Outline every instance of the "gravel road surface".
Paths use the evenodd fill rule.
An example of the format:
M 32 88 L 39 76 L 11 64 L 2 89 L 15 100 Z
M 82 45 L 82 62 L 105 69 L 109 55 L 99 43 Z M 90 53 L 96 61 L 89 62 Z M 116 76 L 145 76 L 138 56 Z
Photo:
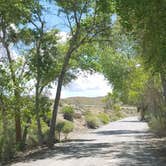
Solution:
M 43 149 L 39 152 L 30 155 L 26 157 L 24 161 L 22 161 L 15 163 L 9 165 L 13 166 L 138 166 L 166 166 L 166 144 L 165 139 L 157 138 L 150 132 L 148 127 L 145 122 L 140 122 L 137 117 L 129 117 L 119 121 L 113 122 L 100 128 L 77 136 L 69 142 L 56 144 L 52 150 L 47 149 Z

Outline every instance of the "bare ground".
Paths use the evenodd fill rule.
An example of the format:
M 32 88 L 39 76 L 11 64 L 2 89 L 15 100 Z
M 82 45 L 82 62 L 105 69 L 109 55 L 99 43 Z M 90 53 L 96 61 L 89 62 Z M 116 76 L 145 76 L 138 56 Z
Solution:
M 11 166 L 138 166 L 166 166 L 166 143 L 165 139 L 157 138 L 151 133 L 149 132 L 149 128 L 145 122 L 139 122 L 136 117 L 129 117 L 131 118 L 126 118 L 120 121 L 113 122 L 107 125 L 95 130 L 82 134 L 76 136 L 69 142 L 56 144 L 52 150 L 45 148 L 40 151 L 27 156 L 24 161 L 21 161 L 16 163 L 8 164 Z

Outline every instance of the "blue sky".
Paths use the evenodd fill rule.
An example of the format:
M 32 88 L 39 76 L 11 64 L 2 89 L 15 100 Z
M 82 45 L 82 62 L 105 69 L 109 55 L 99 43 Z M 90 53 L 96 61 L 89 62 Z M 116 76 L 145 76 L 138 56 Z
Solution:
M 58 12 L 58 10 L 54 4 L 53 3 L 43 2 L 42 4 L 45 8 L 46 9 L 44 13 L 44 17 L 46 21 L 46 27 L 47 29 L 56 28 L 63 32 L 69 32 L 69 30 L 65 24 L 65 19 L 63 17 L 57 16 Z

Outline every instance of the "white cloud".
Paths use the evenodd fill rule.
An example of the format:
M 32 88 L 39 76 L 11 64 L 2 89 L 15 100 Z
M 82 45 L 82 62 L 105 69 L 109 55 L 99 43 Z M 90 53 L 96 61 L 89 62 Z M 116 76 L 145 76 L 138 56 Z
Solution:
M 57 36 L 61 39 L 57 40 L 60 42 L 58 43 L 65 43 L 69 38 L 69 34 L 66 32 L 61 32 L 63 31 L 59 32 L 58 32 Z
M 107 93 L 111 91 L 111 84 L 110 86 L 107 80 L 106 80 L 102 74 L 96 73 L 95 73 L 91 75 L 87 73 L 81 73 L 78 78 L 70 83 L 65 87 L 63 87 L 61 95 L 62 98 L 64 98 L 78 96 L 92 97 L 103 96 L 107 95 Z M 52 92 L 51 98 L 54 98 L 55 96 L 56 88 L 50 92 Z

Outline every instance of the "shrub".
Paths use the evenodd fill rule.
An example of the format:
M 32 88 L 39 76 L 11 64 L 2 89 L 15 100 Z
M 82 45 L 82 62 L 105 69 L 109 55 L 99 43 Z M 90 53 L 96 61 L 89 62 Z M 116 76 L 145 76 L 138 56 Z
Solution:
M 69 121 L 61 121 L 59 122 L 58 122 L 56 126 L 56 130 L 58 134 L 58 140 L 61 141 L 61 133 L 64 133 L 65 135 L 65 139 L 67 139 L 68 134 L 73 131 L 74 127 L 73 123 Z
M 56 126 L 56 130 L 58 134 L 58 139 L 60 142 L 61 138 L 61 133 L 64 125 L 64 121 L 61 121 L 57 123 Z
M 6 132 L 5 130 L 5 135 L 3 135 L 0 131 L 0 160 L 3 164 L 4 161 L 4 163 L 9 160 L 12 159 L 16 151 L 16 148 L 14 140 L 15 140 L 14 135 L 14 131 L 12 127 L 11 128 L 7 128 Z
M 42 131 L 43 136 L 42 134 L 43 138 L 43 143 L 47 143 L 48 142 L 49 130 L 49 126 L 46 124 L 47 123 L 42 120 L 41 121 Z
M 28 132 L 26 142 L 26 143 L 28 147 L 32 147 L 38 145 L 37 129 L 36 123 L 34 119 L 32 119 L 31 122 L 30 127 L 29 125 Z
M 149 121 L 149 123 L 148 121 L 149 126 L 152 130 L 153 131 L 158 135 L 162 136 L 166 136 L 166 119 L 163 115 L 163 117 L 154 117 L 152 116 Z
M 97 116 L 92 114 L 93 113 L 89 113 L 89 111 L 85 116 L 86 123 L 88 128 L 95 129 L 99 127 L 99 120 Z
M 110 120 L 112 121 L 116 121 L 124 117 L 121 111 L 112 111 L 110 115 Z
M 114 106 L 113 104 L 113 110 L 116 111 L 120 111 L 121 109 L 119 105 L 115 104 Z
M 65 121 L 64 123 L 64 127 L 63 125 L 62 131 L 65 135 L 65 139 L 67 139 L 68 134 L 73 131 L 74 127 L 74 124 L 73 123 L 69 121 Z
M 62 108 L 63 115 L 64 119 L 71 121 L 73 121 L 74 114 L 74 110 L 72 106 L 66 106 Z
M 108 124 L 110 122 L 110 118 L 109 115 L 108 115 L 105 113 L 100 113 L 99 112 L 98 117 L 103 124 Z

